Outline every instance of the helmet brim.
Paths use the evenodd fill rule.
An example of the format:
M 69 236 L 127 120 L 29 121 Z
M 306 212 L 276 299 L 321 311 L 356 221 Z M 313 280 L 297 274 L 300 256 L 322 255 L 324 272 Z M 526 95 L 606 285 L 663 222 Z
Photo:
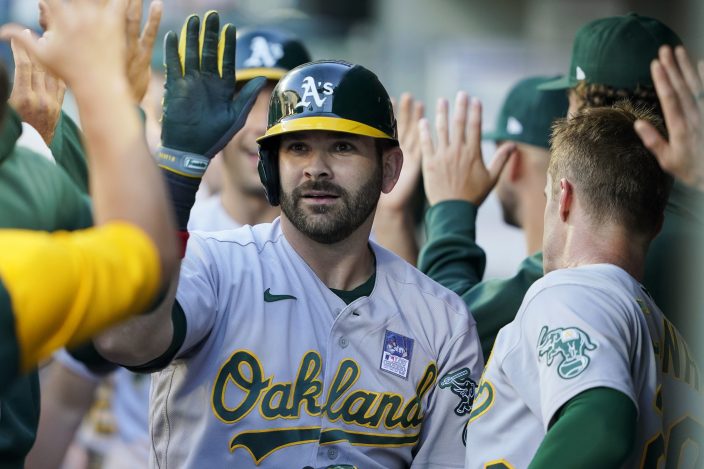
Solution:
M 280 68 L 266 68 L 262 67 L 260 68 L 249 68 L 238 70 L 236 72 L 236 82 L 248 81 L 256 77 L 262 76 L 269 80 L 276 81 L 278 82 L 287 72 L 287 70 Z
M 337 117 L 319 116 L 306 117 L 282 121 L 268 129 L 265 135 L 257 139 L 257 143 L 261 144 L 266 140 L 272 137 L 295 132 L 304 131 L 319 130 L 348 133 L 352 134 L 384 139 L 395 141 L 393 137 L 380 130 L 365 124 L 351 120 Z

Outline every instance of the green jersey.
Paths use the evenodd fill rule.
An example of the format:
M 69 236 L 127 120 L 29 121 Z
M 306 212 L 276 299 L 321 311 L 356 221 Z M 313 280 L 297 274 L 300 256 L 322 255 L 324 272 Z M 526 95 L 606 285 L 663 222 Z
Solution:
M 64 170 L 32 151 L 16 147 L 16 142 L 21 134 L 21 122 L 16 113 L 9 108 L 0 133 L 0 227 L 53 231 L 83 228 L 91 225 L 92 221 L 89 199 L 73 182 Z M 36 372 L 19 379 L 5 394 L 0 402 L 0 468 L 23 467 L 25 457 L 34 442 L 39 416 L 39 387 Z M 56 128 L 60 138 L 64 128 Z

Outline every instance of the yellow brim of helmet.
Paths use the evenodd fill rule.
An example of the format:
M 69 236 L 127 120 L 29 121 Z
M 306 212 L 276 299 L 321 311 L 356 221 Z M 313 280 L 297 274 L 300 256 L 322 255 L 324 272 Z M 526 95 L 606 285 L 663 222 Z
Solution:
M 264 136 L 257 139 L 258 144 L 271 137 L 294 132 L 302 131 L 321 130 L 348 133 L 376 138 L 395 140 L 393 137 L 371 126 L 355 121 L 336 117 L 312 116 L 292 119 L 278 123 L 267 130 Z
M 247 81 L 260 76 L 264 77 L 269 80 L 276 81 L 280 80 L 287 72 L 287 70 L 278 68 L 266 68 L 263 67 L 259 68 L 249 68 L 238 70 L 236 72 L 236 81 L 238 82 Z

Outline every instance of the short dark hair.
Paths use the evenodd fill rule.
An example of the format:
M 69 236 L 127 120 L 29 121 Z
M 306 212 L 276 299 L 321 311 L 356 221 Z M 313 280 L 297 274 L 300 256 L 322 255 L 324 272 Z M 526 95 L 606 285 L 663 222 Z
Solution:
M 626 100 L 611 107 L 586 108 L 570 118 L 560 119 L 553 126 L 551 145 L 551 156 L 548 173 L 553 182 L 553 194 L 557 194 L 558 182 L 563 177 L 573 182 L 576 190 L 585 202 L 585 209 L 594 223 L 615 222 L 623 226 L 633 234 L 646 236 L 649 240 L 657 234 L 673 181 L 661 168 L 657 160 L 644 145 L 634 129 L 634 122 L 639 119 L 649 122 L 664 133 L 663 121 L 651 111 L 635 107 Z

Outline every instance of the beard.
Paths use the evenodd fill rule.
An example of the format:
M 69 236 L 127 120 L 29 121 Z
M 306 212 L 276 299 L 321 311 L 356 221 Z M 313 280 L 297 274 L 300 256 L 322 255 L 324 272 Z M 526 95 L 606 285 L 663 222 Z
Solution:
M 328 180 L 310 181 L 302 184 L 289 193 L 282 191 L 281 196 L 281 210 L 291 222 L 295 228 L 312 240 L 322 244 L 334 244 L 347 238 L 366 221 L 376 208 L 381 192 L 383 175 L 380 164 L 374 174 L 353 194 Z M 301 205 L 304 191 L 322 191 L 338 197 L 336 204 L 311 206 L 309 210 Z
M 517 217 L 517 208 L 518 202 L 516 199 L 516 193 L 505 191 L 502 193 L 498 194 L 498 198 L 502 211 L 503 221 L 509 225 L 518 228 L 522 228 Z

